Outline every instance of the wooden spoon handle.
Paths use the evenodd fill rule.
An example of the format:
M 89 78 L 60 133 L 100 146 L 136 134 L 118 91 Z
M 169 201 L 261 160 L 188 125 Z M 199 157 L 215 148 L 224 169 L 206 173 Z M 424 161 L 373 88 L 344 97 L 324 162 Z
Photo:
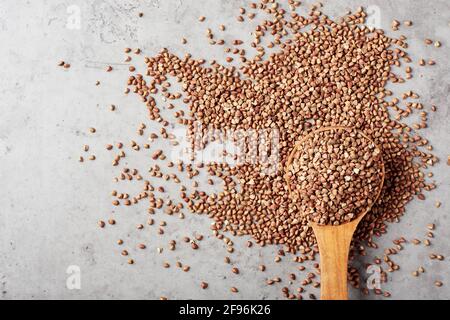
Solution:
M 321 296 L 322 300 L 348 300 L 347 275 L 347 265 L 350 245 L 357 223 L 352 222 L 338 226 L 320 226 L 315 224 L 311 224 L 315 234 L 318 243 L 320 256 Z

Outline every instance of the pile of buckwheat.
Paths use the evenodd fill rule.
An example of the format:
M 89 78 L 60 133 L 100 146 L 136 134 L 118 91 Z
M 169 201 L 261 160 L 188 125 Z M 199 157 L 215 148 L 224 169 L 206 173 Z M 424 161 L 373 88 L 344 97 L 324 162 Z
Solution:
M 139 96 L 148 111 L 149 119 L 162 128 L 157 132 L 146 133 L 153 128 L 142 124 L 137 131 L 140 136 L 148 136 L 149 142 L 142 145 L 133 140 L 130 147 L 136 151 L 148 152 L 148 160 L 152 161 L 148 173 L 143 174 L 134 169 L 122 168 L 116 180 L 136 180 L 144 182 L 142 192 L 135 196 L 112 191 L 114 206 L 130 206 L 142 201 L 148 202 L 149 226 L 154 224 L 153 214 L 159 211 L 184 218 L 184 210 L 199 214 L 205 214 L 215 222 L 211 227 L 215 236 L 226 241 L 228 253 L 233 253 L 233 242 L 223 235 L 225 231 L 235 235 L 249 235 L 260 246 L 276 244 L 284 245 L 284 251 L 293 253 L 297 262 L 312 260 L 317 252 L 316 240 L 308 223 L 309 218 L 321 224 L 339 224 L 354 219 L 360 209 L 375 203 L 359 225 L 355 238 L 375 248 L 374 237 L 386 232 L 387 222 L 396 222 L 405 212 L 405 205 L 415 197 L 424 200 L 423 190 L 435 189 L 435 184 L 425 182 L 424 170 L 436 162 L 427 139 L 421 137 L 420 130 L 427 127 L 427 107 L 418 101 L 419 95 L 410 90 L 397 98 L 388 88 L 388 84 L 403 83 L 412 78 L 414 63 L 406 51 L 407 37 L 391 38 L 382 30 L 364 26 L 366 14 L 362 8 L 334 22 L 320 11 L 320 6 L 313 6 L 303 15 L 297 13 L 300 2 L 291 0 L 283 7 L 275 0 L 263 0 L 241 9 L 236 24 L 256 19 L 261 12 L 270 18 L 261 18 L 253 33 L 254 39 L 248 45 L 238 38 L 228 43 L 223 36 L 225 25 L 217 25 L 217 32 L 207 28 L 207 37 L 210 45 L 223 46 L 227 63 L 194 59 L 190 54 L 180 57 L 164 49 L 154 57 L 145 57 L 146 69 L 140 72 L 131 64 L 126 93 L 132 92 Z M 246 159 L 235 165 L 225 162 L 199 162 L 193 157 L 189 161 L 168 159 L 163 150 L 153 147 L 153 141 L 164 138 L 170 146 L 177 146 L 176 136 L 170 131 L 174 123 L 162 114 L 161 109 L 172 111 L 177 124 L 186 127 L 193 150 L 204 150 L 210 141 L 203 138 L 211 128 L 220 132 L 233 132 L 230 139 L 237 142 L 236 132 L 266 132 L 268 141 L 278 141 L 269 146 L 266 161 L 257 161 L 262 151 L 251 146 L 246 149 Z M 287 160 L 297 142 L 312 130 L 330 126 L 352 127 L 352 132 L 339 130 L 323 132 L 318 136 L 305 142 L 290 172 L 293 187 L 301 202 L 291 199 L 285 179 Z M 201 171 L 209 174 L 208 184 L 213 185 L 213 178 L 222 181 L 223 191 L 199 190 L 196 180 Z M 179 199 L 167 199 L 161 195 L 167 190 L 158 186 L 158 180 L 170 181 L 179 191 Z M 107 149 L 115 153 L 113 165 L 119 167 L 126 155 L 121 144 L 107 144 Z M 381 154 L 385 172 L 385 179 L 378 201 L 374 198 L 381 179 Z M 420 122 L 410 126 L 401 121 L 413 113 L 420 114 Z M 352 284 L 359 286 L 359 278 L 355 269 L 350 269 L 349 278 Z M 131 54 L 141 55 L 141 50 L 126 48 L 127 62 L 132 61 Z M 195 191 L 189 192 L 181 176 L 191 180 Z M 387 257 L 385 261 L 394 272 L 398 267 Z M 198 249 L 198 240 L 189 239 L 193 249 Z M 312 283 L 313 274 L 303 281 L 305 285 Z M 291 299 L 296 297 L 286 289 L 283 294 Z M 173 85 L 177 81 L 183 92 L 177 92 Z M 240 156 L 223 151 L 236 161 Z M 157 104 L 157 96 L 163 96 L 163 105 Z M 159 226 L 159 234 L 164 233 L 165 222 Z M 417 64 L 420 69 L 426 65 L 422 58 Z M 211 23 L 204 16 L 198 23 Z M 182 102 L 183 108 L 174 107 L 176 101 Z M 168 173 L 169 168 L 175 168 L 178 173 Z M 395 244 L 399 246 L 406 240 L 402 238 Z M 268 285 L 280 281 L 268 279 Z M 189 266 L 179 265 L 186 272 Z M 170 251 L 177 246 L 173 240 Z M 129 256 L 125 249 L 121 254 Z M 163 267 L 171 267 L 167 261 Z M 231 292 L 239 292 L 234 286 Z M 203 290 L 209 286 L 202 283 Z M 212 139 L 221 140 L 220 135 Z
M 421 168 L 433 164 L 436 160 L 434 156 L 418 148 L 429 144 L 419 133 L 389 114 L 389 110 L 401 110 L 399 99 L 389 98 L 392 94 L 386 87 L 388 82 L 405 82 L 404 78 L 391 71 L 392 67 L 410 63 L 405 41 L 390 38 L 381 30 L 371 30 L 362 24 L 366 15 L 362 9 L 336 23 L 317 11 L 313 11 L 306 17 L 293 13 L 289 15 L 274 2 L 264 1 L 258 6 L 273 15 L 273 20 L 267 20 L 256 28 L 253 46 L 258 54 L 252 59 L 243 58 L 240 69 L 224 66 L 215 61 L 194 60 L 189 54 L 181 58 L 164 49 L 155 57 L 145 58 L 147 69 L 145 74 L 153 80 L 147 81 L 142 74 L 131 75 L 127 83 L 139 95 L 147 107 L 151 120 L 164 121 L 152 95 L 161 91 L 168 100 L 182 99 L 190 110 L 184 117 L 178 114 L 178 121 L 193 131 L 194 122 L 200 122 L 205 130 L 210 126 L 223 130 L 278 129 L 280 135 L 278 172 L 271 176 L 262 174 L 262 165 L 244 163 L 236 167 L 215 163 L 206 164 L 209 174 L 221 178 L 224 183 L 224 191 L 217 194 L 198 192 L 188 195 L 181 191 L 181 197 L 192 212 L 207 214 L 216 221 L 216 230 L 223 229 L 237 235 L 250 234 L 260 245 L 273 244 L 285 244 L 289 252 L 309 252 L 316 242 L 306 219 L 289 197 L 288 190 L 283 177 L 287 158 L 296 143 L 307 129 L 335 125 L 355 128 L 367 135 L 381 148 L 386 170 L 386 180 L 380 198 L 358 227 L 357 237 L 370 240 L 372 235 L 384 233 L 387 221 L 395 221 L 403 214 L 405 205 L 417 194 L 435 187 L 425 183 Z M 267 57 L 261 42 L 266 33 L 274 36 L 273 46 L 278 45 L 281 51 Z M 183 93 L 169 93 L 167 84 L 171 76 L 182 84 Z M 410 111 L 423 108 L 422 103 L 406 102 Z M 301 30 L 310 26 L 309 32 Z M 195 147 L 205 147 L 200 142 Z
M 309 220 L 322 225 L 338 225 L 352 220 L 372 206 L 382 186 L 383 172 L 383 166 L 381 152 L 375 144 L 358 131 L 342 129 L 333 129 L 319 132 L 314 132 L 301 141 L 292 155 L 293 159 L 288 168 L 287 177 L 290 189 L 300 213 L 307 216 Z

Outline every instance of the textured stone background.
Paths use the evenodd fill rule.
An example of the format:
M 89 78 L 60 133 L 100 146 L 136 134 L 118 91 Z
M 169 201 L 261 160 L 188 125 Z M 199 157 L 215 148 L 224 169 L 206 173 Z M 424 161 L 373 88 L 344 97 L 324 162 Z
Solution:
M 231 257 L 242 272 L 236 277 L 222 261 L 226 253 L 224 244 L 210 236 L 208 218 L 188 215 L 184 221 L 163 217 L 168 223 L 164 237 L 158 237 L 152 228 L 137 233 L 135 226 L 139 221 L 145 223 L 145 206 L 116 210 L 118 225 L 99 230 L 96 223 L 99 218 L 107 219 L 112 211 L 109 192 L 114 186 L 111 178 L 114 173 L 103 145 L 117 138 L 127 142 L 145 116 L 145 110 L 135 96 L 125 97 L 123 91 L 127 77 L 127 67 L 123 62 L 123 47 L 140 47 L 145 55 L 151 55 L 166 47 L 179 54 L 191 51 L 197 58 L 224 60 L 222 48 L 208 46 L 204 29 L 223 23 L 228 26 L 228 39 L 249 39 L 251 27 L 235 22 L 238 9 L 248 1 L 202 0 L 132 0 L 84 1 L 78 0 L 46 1 L 5 0 L 0 2 L 0 202 L 0 299 L 43 298 L 135 298 L 154 299 L 164 295 L 172 299 L 190 298 L 239 299 L 268 299 L 281 297 L 281 285 L 266 286 L 265 277 L 284 276 L 296 269 L 288 257 L 279 265 L 273 262 L 277 247 L 246 249 L 244 238 L 234 239 L 237 251 Z M 414 81 L 399 90 L 415 89 L 427 105 L 436 104 L 439 110 L 429 116 L 430 128 L 424 131 L 442 160 L 450 154 L 449 69 L 450 1 L 398 0 L 326 0 L 324 12 L 336 17 L 359 6 L 379 6 L 381 27 L 388 29 L 392 19 L 414 21 L 414 28 L 401 28 L 409 40 L 412 58 L 429 57 L 438 61 L 436 66 L 423 69 L 416 68 Z M 443 161 L 433 169 L 438 189 L 427 195 L 426 201 L 413 200 L 400 224 L 389 225 L 389 233 L 378 241 L 381 248 L 392 246 L 392 240 L 400 236 L 424 238 L 427 223 L 436 223 L 436 238 L 431 247 L 405 245 L 405 250 L 393 258 L 402 270 L 389 276 L 389 282 L 382 286 L 397 299 L 450 299 L 449 195 L 450 168 Z M 191 235 L 194 230 L 208 236 L 195 253 L 181 244 L 176 251 L 159 255 L 155 247 L 167 245 L 168 239 Z M 66 289 L 67 269 L 72 264 L 81 269 L 81 290 Z M 120 237 L 124 239 L 136 261 L 134 266 L 127 265 L 114 242 Z M 95 162 L 77 163 L 83 144 L 88 144 L 99 159 Z M 189 273 L 160 267 L 167 259 L 173 264 L 176 258 L 192 266 Z M 422 40 L 426 37 L 443 41 L 443 48 L 424 47 Z M 442 262 L 428 260 L 429 252 L 437 252 L 449 257 Z M 410 276 L 422 264 L 428 272 L 416 279 Z M 150 248 L 139 252 L 132 248 L 139 241 L 145 241 Z M 55 65 L 61 58 L 71 63 L 70 71 Z M 205 291 L 199 288 L 199 281 L 208 281 L 211 287 Z M 115 114 L 106 110 L 111 102 L 119 107 Z M 255 271 L 262 262 L 269 268 L 265 273 Z M 146 163 L 142 157 L 128 160 L 142 166 Z M 352 299 L 366 299 L 357 291 L 351 291 Z M 94 137 L 86 132 L 91 125 L 99 131 Z M 112 73 L 103 72 L 108 63 L 116 67 Z M 433 287 L 434 280 L 443 280 L 443 288 Z M 208 17 L 202 25 L 196 19 L 202 14 Z M 133 63 L 141 67 L 143 58 L 135 57 Z M 231 285 L 239 288 L 239 294 L 229 293 Z M 440 209 L 433 207 L 436 200 L 444 202 Z M 188 45 L 181 46 L 181 37 L 188 38 Z M 381 255 L 381 250 L 369 252 L 369 256 Z M 102 81 L 98 88 L 94 84 L 96 80 Z

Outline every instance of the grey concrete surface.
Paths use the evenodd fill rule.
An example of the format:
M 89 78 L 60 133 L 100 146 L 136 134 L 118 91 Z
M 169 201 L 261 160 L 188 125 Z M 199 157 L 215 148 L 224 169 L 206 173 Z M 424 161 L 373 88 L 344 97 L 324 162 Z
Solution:
M 134 226 L 146 222 L 145 206 L 113 210 L 109 193 L 114 187 L 112 179 L 114 172 L 104 145 L 114 139 L 128 141 L 146 114 L 138 98 L 122 94 L 127 77 L 127 66 L 124 62 L 123 47 L 139 47 L 149 56 L 166 47 L 179 54 L 190 52 L 199 58 L 224 60 L 223 50 L 206 45 L 205 27 L 217 28 L 222 22 L 228 26 L 228 37 L 250 37 L 251 27 L 234 22 L 238 9 L 249 1 L 201 0 L 120 0 L 98 1 L 64 0 L 5 0 L 0 2 L 0 182 L 0 299 L 108 299 L 156 299 L 164 295 L 171 299 L 281 299 L 281 289 L 287 282 L 286 274 L 297 271 L 289 256 L 281 263 L 272 262 L 278 247 L 246 248 L 246 238 L 233 238 L 237 251 L 230 256 L 242 273 L 237 277 L 223 261 L 226 251 L 223 243 L 211 236 L 208 217 L 187 215 L 184 221 L 173 217 L 155 216 L 156 221 L 166 220 L 168 224 L 165 236 L 157 236 L 154 227 L 138 232 Z M 409 40 L 412 58 L 428 57 L 437 60 L 437 66 L 418 70 L 413 82 L 395 89 L 398 93 L 409 88 L 420 93 L 425 105 L 438 105 L 438 111 L 429 115 L 430 127 L 424 131 L 442 160 L 433 170 L 438 188 L 423 201 L 412 201 L 400 223 L 390 225 L 388 234 L 377 241 L 381 249 L 368 251 L 368 256 L 358 261 L 362 267 L 400 236 L 424 238 L 428 222 L 437 224 L 431 247 L 407 245 L 394 259 L 401 267 L 400 271 L 389 275 L 389 282 L 382 286 L 396 299 L 450 299 L 450 211 L 450 168 L 445 163 L 450 151 L 450 54 L 450 2 L 446 0 L 324 0 L 324 12 L 334 17 L 361 6 L 379 8 L 381 28 L 389 29 L 392 19 L 414 21 L 414 27 L 401 29 Z M 71 290 L 66 286 L 68 266 L 78 266 L 81 273 L 81 288 Z M 202 233 L 206 238 L 197 252 L 180 243 L 181 236 Z M 82 164 L 77 161 L 84 144 L 89 144 L 99 160 Z M 121 237 L 137 264 L 129 266 L 114 241 Z M 160 266 L 167 260 L 173 265 L 177 259 L 192 266 L 188 274 L 174 268 L 164 269 Z M 165 246 L 172 237 L 179 241 L 179 250 L 157 254 L 156 247 Z M 99 230 L 97 220 L 114 216 L 119 224 Z M 266 286 L 264 280 L 277 275 L 283 276 L 284 285 Z M 425 47 L 422 40 L 427 37 L 442 41 L 442 48 Z M 135 156 L 127 160 L 131 166 L 145 166 L 146 160 Z M 447 258 L 441 263 L 427 258 L 430 252 L 439 252 Z M 378 299 L 373 293 L 367 297 L 352 289 L 351 297 L 355 299 Z M 427 272 L 416 279 L 410 273 L 422 265 Z M 68 71 L 55 65 L 62 59 L 72 64 Z M 141 240 L 148 244 L 147 251 L 133 249 Z M 265 273 L 255 271 L 260 263 L 268 265 Z M 199 289 L 200 280 L 211 284 L 208 290 Z M 106 109 L 112 102 L 119 109 L 114 114 Z M 94 135 L 87 134 L 87 128 L 93 126 L 99 131 Z M 436 280 L 444 281 L 444 286 L 438 289 L 432 284 Z M 208 17 L 203 25 L 196 21 L 201 14 Z M 110 73 L 103 72 L 108 63 L 116 69 Z M 229 293 L 230 286 L 239 287 L 239 294 Z M 135 57 L 133 63 L 142 66 L 142 58 Z M 180 45 L 182 36 L 189 40 L 186 46 Z M 438 210 L 433 204 L 438 200 L 444 204 Z

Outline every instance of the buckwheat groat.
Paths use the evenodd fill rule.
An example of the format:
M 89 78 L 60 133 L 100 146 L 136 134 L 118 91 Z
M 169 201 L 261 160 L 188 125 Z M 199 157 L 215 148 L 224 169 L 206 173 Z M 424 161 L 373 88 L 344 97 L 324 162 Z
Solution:
M 289 186 L 294 199 L 298 203 L 300 211 L 312 221 L 322 225 L 338 225 L 352 220 L 372 206 L 382 186 L 383 166 L 381 151 L 372 141 L 356 130 L 334 129 L 310 134 L 298 145 L 287 174 L 290 182 Z

